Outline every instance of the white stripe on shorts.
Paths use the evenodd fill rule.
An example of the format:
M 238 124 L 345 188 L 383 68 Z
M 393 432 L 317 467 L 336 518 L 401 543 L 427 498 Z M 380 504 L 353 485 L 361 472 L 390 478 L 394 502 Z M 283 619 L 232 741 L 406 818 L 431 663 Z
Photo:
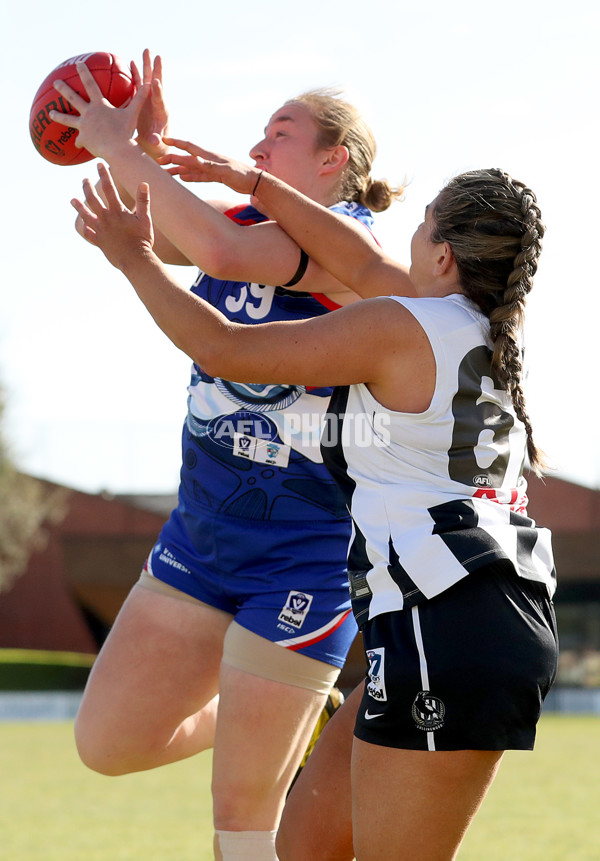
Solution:
M 422 686 L 423 691 L 429 691 L 429 683 L 427 666 L 418 610 L 418 604 L 412 607 L 412 617 L 414 633 L 419 656 L 421 679 Z M 428 750 L 435 751 L 435 741 L 433 731 L 427 731 L 427 738 Z

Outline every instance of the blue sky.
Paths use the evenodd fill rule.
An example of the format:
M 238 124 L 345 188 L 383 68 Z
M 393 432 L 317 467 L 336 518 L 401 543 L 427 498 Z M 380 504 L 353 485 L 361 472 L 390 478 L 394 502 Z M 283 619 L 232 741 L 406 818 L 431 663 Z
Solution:
M 173 491 L 177 485 L 180 429 L 184 416 L 189 363 L 155 326 L 123 277 L 74 233 L 70 198 L 79 195 L 83 177 L 97 175 L 94 162 L 71 168 L 53 166 L 36 154 L 27 134 L 29 107 L 39 83 L 54 66 L 70 56 L 101 49 L 138 61 L 145 46 L 163 55 L 172 134 L 245 160 L 271 113 L 286 99 L 313 86 L 339 86 L 363 110 L 380 144 L 373 175 L 409 181 L 404 201 L 376 219 L 376 233 L 389 252 L 408 263 L 410 238 L 427 204 L 451 175 L 469 168 L 500 166 L 529 184 L 537 194 L 548 229 L 535 287 L 530 299 L 527 344 L 530 366 L 528 401 L 538 439 L 560 476 L 591 486 L 600 486 L 600 458 L 596 441 L 600 410 L 592 381 L 600 306 L 598 273 L 591 254 L 598 234 L 597 99 L 600 84 L 597 51 L 600 16 L 595 3 L 505 2 L 501 5 L 464 1 L 403 5 L 390 2 L 327 4 L 313 0 L 294 5 L 268 0 L 258 6 L 235 0 L 212 8 L 199 4 L 172 15 L 154 0 L 139 8 L 109 0 L 89 13 L 73 2 L 54 7 L 34 2 L 13 7 L 0 37 L 3 75 L 10 97 L 2 142 L 4 172 L 2 312 L 0 316 L 0 380 L 8 396 L 6 432 L 21 469 L 88 491 Z M 203 197 L 225 197 L 222 188 L 202 187 Z M 183 283 L 192 283 L 191 270 L 174 270 Z

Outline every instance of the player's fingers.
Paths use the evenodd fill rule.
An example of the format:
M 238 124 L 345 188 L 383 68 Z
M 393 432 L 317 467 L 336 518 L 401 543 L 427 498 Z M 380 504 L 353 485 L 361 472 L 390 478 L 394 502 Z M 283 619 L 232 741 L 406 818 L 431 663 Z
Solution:
M 159 162 L 162 164 L 170 164 L 188 167 L 203 163 L 196 158 L 198 157 L 179 155 L 176 153 L 169 153 L 160 157 Z M 167 139 L 163 138 L 163 142 L 167 143 Z
M 96 244 L 95 240 L 96 234 L 91 225 L 97 223 L 97 216 L 89 210 L 87 206 L 79 200 L 75 198 L 70 201 L 70 203 L 76 211 L 82 223 L 82 232 L 85 238 L 92 242 L 92 244 Z
M 162 59 L 160 55 L 156 55 L 153 66 L 153 78 L 158 79 L 162 84 L 163 70 L 162 63 Z
M 83 220 L 83 216 L 81 214 L 77 209 L 83 222 L 81 227 L 80 234 L 84 239 L 94 246 L 98 246 L 97 234 L 91 226 L 87 222 Z M 77 208 L 74 201 L 71 203 Z
M 72 198 L 70 202 L 77 212 L 81 217 L 86 222 L 91 219 L 95 219 L 96 217 L 88 208 L 85 203 L 76 198 Z
M 123 109 L 137 119 L 142 108 L 144 101 L 150 96 L 150 85 L 144 84 L 139 87 L 128 106 Z
M 83 238 L 91 244 L 97 247 L 98 243 L 97 235 L 91 227 L 86 224 L 83 225 L 82 234 Z
M 82 183 L 83 190 L 85 198 L 85 203 L 88 209 L 95 215 L 103 212 L 106 208 L 96 189 L 89 178 L 85 178 Z
M 132 60 L 130 64 L 130 68 L 134 85 L 136 90 L 139 89 L 142 84 L 141 77 L 135 61 Z
M 147 182 L 141 182 L 136 191 L 136 215 L 146 222 L 150 222 L 150 190 Z
M 167 133 L 169 118 L 167 109 L 164 100 L 160 81 L 157 79 L 153 79 L 151 97 L 153 123 L 153 127 L 160 137 Z
M 219 181 L 215 172 L 220 168 L 220 165 L 210 162 L 205 162 L 195 167 L 183 167 L 179 169 L 179 175 L 182 181 L 187 182 L 204 182 Z
M 81 117 L 77 115 L 61 113 L 61 112 L 55 110 L 51 110 L 47 112 L 50 119 L 66 126 L 74 128 L 78 130 L 80 127 L 81 121 Z M 74 138 L 74 144 L 77 148 L 81 148 L 78 138 Z
M 163 139 L 166 144 L 174 146 L 187 152 L 194 156 L 199 157 L 205 161 L 210 161 L 216 163 L 227 163 L 228 159 L 212 151 L 207 150 L 191 142 L 164 136 Z
M 123 209 L 124 205 L 119 196 L 111 174 L 105 164 L 99 162 L 97 167 L 101 182 L 102 190 L 106 200 L 109 209 L 113 210 L 118 209 Z
M 143 52 L 143 83 L 149 83 L 152 78 L 152 64 L 150 51 L 146 48 Z
M 79 77 L 91 102 L 92 98 L 99 99 L 103 98 L 100 88 L 92 74 L 85 63 L 77 63 L 76 67 Z
M 55 80 L 53 85 L 57 92 L 66 99 L 79 114 L 83 114 L 89 103 L 75 92 L 68 84 L 60 80 Z M 47 112 L 51 119 L 78 128 L 78 123 L 70 120 L 76 121 L 80 119 L 77 115 L 65 114 L 55 110 Z M 68 122 L 64 121 L 68 117 Z
M 195 157 L 185 156 L 174 153 L 169 153 L 156 160 L 162 165 L 173 165 L 167 168 L 167 172 L 173 175 L 179 175 L 185 181 L 210 181 L 209 177 L 213 175 L 222 165 L 219 163 Z M 163 138 L 164 143 L 172 139 Z
M 204 157 L 209 155 L 208 151 L 205 150 L 193 143 L 185 140 L 168 137 L 163 137 L 163 141 L 170 146 L 174 146 L 194 156 Z
M 152 78 L 152 98 L 156 110 L 162 113 L 166 118 L 167 112 L 164 99 L 164 94 L 161 80 L 158 78 Z

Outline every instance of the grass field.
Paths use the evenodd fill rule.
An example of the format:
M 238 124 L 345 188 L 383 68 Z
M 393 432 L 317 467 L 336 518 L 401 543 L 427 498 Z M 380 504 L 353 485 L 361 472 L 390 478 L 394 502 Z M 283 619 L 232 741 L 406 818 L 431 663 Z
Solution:
M 95 775 L 81 766 L 74 750 L 71 723 L 0 723 L 0 857 L 17 861 L 187 861 L 208 861 L 212 860 L 210 795 L 209 790 L 211 757 L 208 753 L 163 769 L 115 779 Z M 542 719 L 535 753 L 509 752 L 459 855 L 460 861 L 598 861 L 600 857 L 600 827 L 597 820 L 600 807 L 600 718 L 551 716 Z

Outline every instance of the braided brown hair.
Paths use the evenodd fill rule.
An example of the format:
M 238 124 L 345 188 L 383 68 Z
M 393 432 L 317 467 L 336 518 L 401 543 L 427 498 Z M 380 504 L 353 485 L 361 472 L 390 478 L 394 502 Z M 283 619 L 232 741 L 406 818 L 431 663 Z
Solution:
M 321 149 L 343 145 L 348 148 L 349 158 L 343 173 L 341 186 L 339 190 L 340 200 L 357 201 L 377 213 L 386 210 L 396 198 L 400 198 L 404 190 L 402 186 L 395 188 L 386 180 L 372 180 L 370 173 L 376 152 L 376 145 L 373 133 L 356 107 L 341 98 L 341 92 L 335 89 L 321 88 L 308 91 L 286 102 L 286 104 L 300 104 L 307 107 L 318 130 L 317 144 Z
M 520 338 L 524 315 L 526 297 L 532 288 L 545 229 L 534 193 L 526 186 L 498 168 L 464 173 L 452 179 L 436 198 L 433 214 L 432 242 L 449 242 L 457 265 L 460 284 L 465 293 L 490 320 L 490 332 L 493 345 L 492 366 L 502 384 L 510 394 L 517 415 L 524 425 L 527 436 L 527 450 L 531 467 L 539 475 L 545 465 L 543 453 L 535 445 L 522 386 L 522 358 Z

